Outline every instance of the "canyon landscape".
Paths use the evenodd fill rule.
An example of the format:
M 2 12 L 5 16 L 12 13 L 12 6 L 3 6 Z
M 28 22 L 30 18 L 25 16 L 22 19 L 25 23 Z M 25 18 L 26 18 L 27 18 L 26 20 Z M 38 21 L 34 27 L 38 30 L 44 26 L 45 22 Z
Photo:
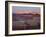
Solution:
M 30 10 L 31 11 L 27 10 L 29 11 L 19 11 L 21 10 L 15 12 L 17 12 L 15 15 L 13 12 L 12 16 L 13 14 L 12 18 L 13 16 L 13 24 L 12 22 L 13 26 L 13 30 L 25 30 L 36 29 L 40 29 L 40 14 L 38 13 L 34 13 Z

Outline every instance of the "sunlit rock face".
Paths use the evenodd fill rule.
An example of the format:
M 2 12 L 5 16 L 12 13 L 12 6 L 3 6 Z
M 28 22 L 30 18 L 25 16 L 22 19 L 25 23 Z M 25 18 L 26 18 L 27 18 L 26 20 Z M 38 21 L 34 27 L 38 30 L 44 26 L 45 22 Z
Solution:
M 18 11 L 20 10 L 16 11 L 16 15 L 15 13 L 11 14 L 14 15 L 12 17 L 13 21 L 12 19 L 13 23 L 12 22 L 13 25 L 13 30 L 26 30 L 30 29 L 28 30 L 33 29 L 40 29 L 40 14 L 36 12 L 35 13 L 30 10 L 24 11 Z

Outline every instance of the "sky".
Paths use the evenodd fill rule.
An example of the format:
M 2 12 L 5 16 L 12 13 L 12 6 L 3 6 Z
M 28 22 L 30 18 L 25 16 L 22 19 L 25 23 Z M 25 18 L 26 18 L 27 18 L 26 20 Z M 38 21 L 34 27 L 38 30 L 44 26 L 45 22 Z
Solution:
M 30 11 L 40 13 L 40 7 L 29 7 L 17 6 L 13 6 L 12 9 L 12 13 L 16 13 L 16 10 L 21 10 L 19 11 L 26 10 L 32 10 Z

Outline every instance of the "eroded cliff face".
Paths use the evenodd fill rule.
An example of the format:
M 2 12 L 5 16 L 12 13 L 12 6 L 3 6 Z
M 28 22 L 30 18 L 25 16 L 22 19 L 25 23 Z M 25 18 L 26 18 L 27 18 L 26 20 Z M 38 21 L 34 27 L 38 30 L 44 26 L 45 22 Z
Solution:
M 12 22 L 13 26 L 13 30 L 21 30 L 34 29 L 39 29 L 40 27 L 40 15 L 38 14 L 13 14 L 13 24 Z
M 12 21 L 13 27 L 12 29 L 15 30 L 22 30 L 35 29 L 40 29 L 40 13 L 38 12 L 33 12 L 30 10 L 17 10 L 15 11 L 17 12 L 12 14 L 12 19 L 13 23 Z

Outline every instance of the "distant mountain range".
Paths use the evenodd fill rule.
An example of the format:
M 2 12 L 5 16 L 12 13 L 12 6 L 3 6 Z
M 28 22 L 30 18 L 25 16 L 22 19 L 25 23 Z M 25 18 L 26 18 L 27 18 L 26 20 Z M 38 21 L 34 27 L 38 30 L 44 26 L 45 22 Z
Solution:
M 21 14 L 17 14 L 13 13 L 13 16 L 18 16 L 16 15 L 21 16 L 39 16 L 41 15 L 36 13 L 36 14 L 31 13 L 25 14 L 27 13 Z
M 40 17 L 40 14 L 34 14 L 30 13 L 32 14 L 28 13 L 30 14 L 11 14 L 14 16 L 12 17 L 13 19 L 14 20 L 24 19 L 22 20 L 26 19 L 32 19 L 38 17 Z
M 19 14 L 40 14 L 40 12 L 35 12 L 31 10 L 14 10 L 16 11 L 12 13 Z

